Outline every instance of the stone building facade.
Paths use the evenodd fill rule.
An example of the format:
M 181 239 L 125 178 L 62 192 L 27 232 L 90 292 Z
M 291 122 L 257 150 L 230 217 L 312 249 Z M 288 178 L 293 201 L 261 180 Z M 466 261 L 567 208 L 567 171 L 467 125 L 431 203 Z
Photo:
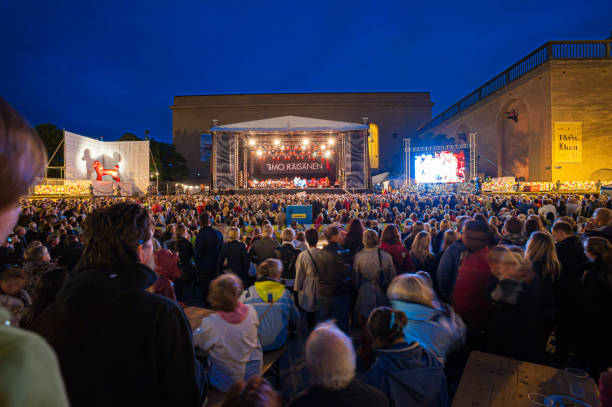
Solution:
M 587 55 L 559 57 L 563 53 L 549 44 L 540 49 L 552 57 L 538 61 L 536 66 L 516 75 L 497 90 L 481 98 L 476 102 L 466 107 L 447 111 L 448 119 L 443 114 L 419 130 L 419 138 L 425 139 L 441 135 L 459 142 L 470 133 L 477 133 L 478 172 L 488 176 L 517 176 L 532 181 L 558 181 L 612 179 L 612 59 L 610 55 L 610 41 L 585 41 L 585 46 L 601 45 L 601 52 L 592 58 Z M 559 152 L 560 144 L 557 138 L 580 137 L 570 148 L 578 150 L 580 157 L 569 159 Z M 513 75 L 513 69 L 528 60 L 528 57 L 507 70 L 505 75 Z M 488 89 L 486 84 L 477 91 L 482 95 Z M 561 131 L 566 124 L 571 130 L 567 134 Z M 461 101 L 467 105 L 474 93 Z M 503 74 L 493 79 L 503 78 Z
M 175 96 L 171 109 L 173 114 L 173 140 L 178 152 L 186 158 L 192 179 L 207 183 L 210 172 L 208 162 L 201 160 L 200 149 L 201 135 L 209 133 L 213 120 L 217 120 L 219 125 L 292 115 L 319 119 L 359 123 L 365 118 L 378 127 L 379 137 L 379 171 L 402 172 L 402 139 L 415 136 L 418 128 L 431 119 L 432 105 L 429 92 L 382 92 L 380 93 L 308 93 L 286 94 L 210 95 Z

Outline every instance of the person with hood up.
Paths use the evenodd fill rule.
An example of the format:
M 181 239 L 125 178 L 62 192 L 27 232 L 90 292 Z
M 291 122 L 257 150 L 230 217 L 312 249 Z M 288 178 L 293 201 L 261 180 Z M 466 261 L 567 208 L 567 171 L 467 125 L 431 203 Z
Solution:
M 444 364 L 448 355 L 453 350 L 462 346 L 465 340 L 466 328 L 460 316 L 456 314 L 452 308 L 445 304 L 439 303 L 438 307 L 434 306 L 436 302 L 435 295 L 429 281 L 420 274 L 404 274 L 394 278 L 386 292 L 394 310 L 402 311 L 408 317 L 404 329 L 404 338 L 406 342 L 418 342 L 422 347 L 437 357 Z
M 403 312 L 394 310 L 388 307 L 378 307 L 369 316 L 367 326 L 372 337 L 378 358 L 376 362 L 367 373 L 366 383 L 380 390 L 387 396 L 391 407 L 410 406 L 445 407 L 450 403 L 446 385 L 446 378 L 442 363 L 432 354 L 415 342 L 405 342 L 403 331 L 408 321 L 406 316 Z
M 208 297 L 209 303 L 216 313 L 202 319 L 200 327 L 194 334 L 194 344 L 199 348 L 208 352 L 209 368 L 208 372 L 210 384 L 221 392 L 227 392 L 235 382 L 249 379 L 254 376 L 262 376 L 262 351 L 258 336 L 259 322 L 257 312 L 253 306 L 243 304 L 239 299 L 242 292 L 242 284 L 239 277 L 231 273 L 227 273 L 218 277 L 211 282 Z
M 289 331 L 295 329 L 298 318 L 298 313 L 293 300 L 293 295 L 280 281 L 283 268 L 279 259 L 268 259 L 258 265 L 257 270 L 257 282 L 241 295 L 240 301 L 255 308 L 259 321 L 258 335 L 263 351 L 277 350 L 285 344 Z
M 73 277 L 67 281 L 54 302 L 31 326 L 31 330 L 43 336 L 57 353 L 71 406 L 167 406 L 172 405 L 201 406 L 204 399 L 205 373 L 195 357 L 191 329 L 187 318 L 176 302 L 146 291 L 157 279 L 156 273 L 147 266 L 153 253 L 152 239 L 154 222 L 147 210 L 138 204 L 120 203 L 92 212 L 86 219 L 83 234 L 85 245 L 83 256 Z

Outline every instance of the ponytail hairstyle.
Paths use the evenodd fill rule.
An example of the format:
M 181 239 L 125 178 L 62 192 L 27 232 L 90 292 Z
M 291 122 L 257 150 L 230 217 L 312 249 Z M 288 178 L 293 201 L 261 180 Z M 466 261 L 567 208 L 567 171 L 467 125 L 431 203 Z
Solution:
M 606 264 L 610 267 L 612 266 L 612 246 L 608 240 L 604 238 L 600 237 L 588 237 L 585 244 L 585 249 L 597 260 L 602 262 Z
M 401 311 L 394 310 L 389 307 L 383 306 L 375 309 L 371 312 L 367 322 L 367 328 L 370 335 L 383 349 L 391 346 L 399 339 L 404 338 L 403 330 L 408 321 L 406 315 Z

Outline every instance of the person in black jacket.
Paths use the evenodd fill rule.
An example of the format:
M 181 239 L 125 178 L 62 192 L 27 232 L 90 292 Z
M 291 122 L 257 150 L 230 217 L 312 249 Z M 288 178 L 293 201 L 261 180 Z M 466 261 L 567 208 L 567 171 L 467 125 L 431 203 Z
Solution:
M 597 378 L 599 374 L 612 365 L 612 324 L 610 324 L 610 313 L 612 309 L 612 246 L 607 239 L 600 237 L 589 237 L 585 244 L 586 255 L 590 260 L 580 268 L 584 272 L 581 283 L 580 317 L 583 325 L 580 330 L 582 342 L 580 348 L 583 357 L 590 366 L 591 377 Z
M 348 332 L 348 325 L 350 309 L 351 281 L 351 271 L 346 259 L 349 255 L 348 251 L 341 246 L 342 241 L 342 237 L 339 230 L 336 226 L 330 225 L 324 230 L 324 235 L 328 243 L 320 253 L 318 266 L 319 276 L 319 297 L 317 298 L 318 312 L 318 319 L 322 321 L 330 319 L 335 319 L 338 325 L 344 332 Z
M 484 326 L 484 337 L 483 343 L 487 352 L 522 360 L 539 361 L 540 347 L 538 336 L 534 334 L 538 329 L 540 312 L 542 305 L 542 283 L 540 277 L 534 273 L 529 262 L 525 260 L 522 249 L 517 246 L 510 246 L 500 245 L 491 249 L 487 255 L 487 261 L 493 275 L 487 291 L 488 298 L 491 303 L 491 311 Z
M 32 324 L 31 329 L 45 338 L 57 354 L 71 406 L 195 406 L 202 406 L 206 375 L 195 357 L 190 324 L 179 305 L 167 298 L 146 291 L 157 279 L 155 272 L 143 264 L 148 263 L 153 251 L 152 239 L 153 220 L 145 209 L 136 204 L 120 203 L 96 211 L 86 218 L 84 232 L 85 250 L 74 277 L 67 281 L 51 306 Z
M 84 245 L 78 240 L 78 236 L 74 234 L 66 235 L 66 241 L 58 247 L 56 251 L 57 255 L 59 259 L 59 264 L 65 266 L 71 272 L 81 258 L 84 249 Z
M 555 241 L 556 253 L 562 268 L 562 272 L 559 279 L 559 310 L 557 320 L 557 354 L 562 357 L 575 352 L 576 343 L 579 332 L 578 326 L 581 317 L 578 310 L 580 299 L 580 282 L 582 275 L 580 266 L 588 260 L 584 252 L 582 241 L 574 234 L 572 225 L 559 221 L 552 226 L 552 234 Z
M 203 301 L 207 303 L 208 289 L 210 283 L 217 275 L 217 259 L 223 245 L 223 235 L 217 230 L 211 227 L 211 221 L 209 213 L 205 212 L 200 215 L 200 224 L 201 228 L 196 238 L 195 245 L 195 261 L 199 275 L 200 287 Z
M 174 289 L 177 301 L 184 302 L 191 298 L 190 292 L 192 293 L 197 273 L 193 260 L 194 256 L 194 248 L 192 244 L 187 238 L 187 227 L 182 224 L 176 225 L 176 237 L 168 246 L 171 251 L 177 253 L 179 258 L 179 263 L 178 263 L 182 273 L 182 277 L 175 280 L 174 283 Z
M 231 272 L 240 277 L 243 283 L 243 286 L 248 287 L 250 280 L 248 273 L 250 263 L 245 244 L 240 241 L 240 230 L 236 227 L 230 227 L 227 232 L 227 237 L 228 241 L 224 244 L 218 257 L 217 268 L 218 274 L 225 272 Z
M 277 258 L 280 259 L 283 265 L 283 269 L 281 277 L 284 284 L 290 291 L 293 291 L 296 273 L 296 260 L 300 253 L 300 250 L 296 249 L 292 243 L 295 237 L 295 233 L 293 229 L 287 228 L 281 232 L 282 246 L 274 250 Z

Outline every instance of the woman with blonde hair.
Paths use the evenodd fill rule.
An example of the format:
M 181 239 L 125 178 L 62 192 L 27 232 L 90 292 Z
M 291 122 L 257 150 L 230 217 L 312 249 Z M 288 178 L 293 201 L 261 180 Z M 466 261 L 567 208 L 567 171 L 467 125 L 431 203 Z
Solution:
M 426 271 L 432 279 L 434 287 L 437 287 L 437 268 L 438 262 L 431 249 L 431 241 L 432 239 L 431 234 L 425 231 L 421 231 L 416 235 L 411 247 L 410 254 L 417 271 Z
M 431 352 L 444 364 L 447 354 L 454 349 L 458 348 L 464 343 L 466 329 L 461 317 L 448 305 L 438 303 L 431 285 L 431 281 L 420 274 L 403 274 L 394 278 L 387 290 L 387 295 L 394 310 L 402 311 L 408 318 L 407 324 L 404 328 L 404 337 L 407 342 L 418 342 L 422 347 Z M 439 304 L 439 308 L 435 308 L 434 304 Z
M 208 301 L 215 313 L 203 319 L 199 328 L 193 335 L 194 346 L 208 352 L 209 367 L 208 374 L 210 384 L 221 392 L 227 392 L 235 382 L 249 379 L 255 376 L 261 376 L 262 368 L 262 351 L 258 336 L 259 319 L 254 306 L 243 304 L 239 299 L 242 292 L 242 283 L 239 277 L 228 272 L 218 277 L 211 282 L 208 294 Z
M 555 327 L 555 323 L 557 316 L 558 301 L 560 285 L 561 265 L 558 259 L 553 238 L 549 233 L 536 231 L 532 233 L 526 245 L 525 258 L 527 261 L 531 262 L 534 273 L 541 279 L 543 288 L 541 297 L 542 305 L 540 316 L 540 350 L 544 351 L 548 339 Z

